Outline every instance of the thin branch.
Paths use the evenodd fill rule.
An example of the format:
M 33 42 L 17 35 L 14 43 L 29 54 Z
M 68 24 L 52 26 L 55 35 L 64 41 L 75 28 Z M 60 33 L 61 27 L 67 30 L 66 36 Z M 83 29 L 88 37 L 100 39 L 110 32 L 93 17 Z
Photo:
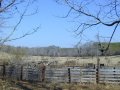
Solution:
M 8 41 L 5 42 L 7 42 L 20 39 L 33 34 L 37 32 L 38 31 L 40 27 L 37 27 L 37 28 L 32 31 L 33 32 L 28 32 L 19 37 L 14 38 L 6 40 Z
M 26 36 L 30 35 L 38 30 L 38 27 L 32 32 L 25 33 L 25 34 L 19 37 L 12 39 L 9 38 L 15 33 L 15 32 L 22 21 L 26 13 L 30 3 L 30 0 L 27 4 L 27 5 L 24 10 L 20 17 L 19 21 L 18 22 L 14 27 L 12 31 L 6 38 L 1 41 L 1 45 L 8 41 L 16 40 Z
M 25 13 L 26 13 L 27 8 L 26 8 L 23 13 L 20 17 L 20 18 L 18 22 L 13 29 L 13 31 L 4 39 L 2 43 L 5 43 L 14 33 L 17 29 L 17 28 L 22 21 Z
M 115 9 L 116 16 L 120 19 L 120 18 L 117 11 L 117 0 L 115 0 L 115 7 L 114 5 Z
M 72 8 L 70 8 L 70 9 L 66 15 L 66 16 L 61 17 L 63 18 L 67 18 L 70 14 L 72 10 Z
M 100 38 L 99 34 L 99 32 L 97 36 L 99 48 L 103 47 L 102 46 L 101 41 L 100 43 L 100 39 L 99 36 Z
M 120 23 L 117 23 L 114 29 L 112 34 L 108 43 L 108 45 L 105 51 L 107 51 L 109 49 L 111 41 L 114 35 L 117 28 L 119 24 Z
M 16 0 L 11 0 L 13 1 L 3 8 L 0 8 L 0 13 L 5 11 L 6 10 L 14 4 Z
M 82 28 L 80 32 L 76 34 L 78 35 L 82 34 L 85 30 L 89 28 L 97 25 L 101 23 L 99 21 L 98 23 L 94 23 L 90 24 L 82 23 L 78 26 L 76 30 L 74 30 L 75 33 L 78 32 L 78 31 L 82 25 Z
M 99 23 L 100 25 L 100 23 L 106 26 L 112 26 L 116 24 L 116 23 L 120 23 L 120 19 L 114 21 L 110 23 L 106 23 L 104 22 L 99 18 L 91 14 L 86 13 L 88 12 L 82 11 L 82 9 L 77 9 L 69 4 L 68 0 L 65 0 L 67 5 L 75 11 L 76 11 L 86 16 L 91 17 L 98 21 Z

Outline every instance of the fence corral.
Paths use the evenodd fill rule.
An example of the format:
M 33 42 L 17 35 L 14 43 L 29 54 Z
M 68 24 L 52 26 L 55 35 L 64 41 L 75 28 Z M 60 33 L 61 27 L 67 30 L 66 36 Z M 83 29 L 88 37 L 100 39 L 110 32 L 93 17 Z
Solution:
M 97 83 L 99 79 L 99 83 L 111 83 L 120 84 L 120 67 L 105 67 L 105 66 L 99 69 L 99 78 L 97 74 L 96 76 L 98 69 L 94 67 L 95 68 L 91 68 L 87 67 L 88 68 L 82 67 L 69 67 L 55 68 L 46 66 L 46 67 L 42 64 L 34 64 L 18 65 L 14 65 L 10 64 L 12 65 L 0 65 L 0 78 L 10 79 L 15 80 L 23 80 L 27 81 L 42 82 L 57 82 L 74 83 Z

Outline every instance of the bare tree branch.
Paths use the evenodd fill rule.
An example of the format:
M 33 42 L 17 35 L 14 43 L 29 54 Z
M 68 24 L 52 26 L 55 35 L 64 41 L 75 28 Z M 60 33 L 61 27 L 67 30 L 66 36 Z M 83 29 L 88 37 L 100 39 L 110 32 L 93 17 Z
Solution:
M 20 36 L 15 38 L 12 38 L 12 37 L 18 29 L 18 27 L 22 22 L 25 16 L 28 16 L 33 15 L 37 13 L 38 9 L 37 9 L 32 12 L 31 11 L 29 15 L 27 12 L 30 7 L 31 5 L 32 7 L 32 3 L 36 2 L 33 0 L 34 1 L 30 0 L 12 0 L 8 1 L 0 0 L 1 5 L 2 5 L 0 8 L 0 15 L 1 15 L 0 19 L 4 20 L 6 18 L 2 18 L 5 16 L 3 15 L 9 15 L 10 14 L 10 16 L 13 11 L 13 15 L 12 13 L 13 16 L 16 12 L 16 10 L 18 14 L 16 15 L 20 15 L 20 16 L 17 23 L 16 24 L 13 28 L 12 31 L 8 32 L 8 35 L 4 38 L 1 37 L 0 41 L 0 45 L 2 48 L 2 44 L 3 46 L 5 42 L 11 41 L 15 40 L 20 39 L 27 36 L 32 34 L 38 31 L 40 26 L 37 27 L 31 31 L 27 32 Z M 24 2 L 24 8 L 20 11 L 18 10 L 17 5 L 21 5 L 21 7 Z M 3 2 L 4 4 L 3 6 L 2 4 Z M 12 9 L 15 8 L 14 10 Z M 2 21 L 1 24 L 3 23 Z M 10 9 L 10 12 L 9 11 Z
M 80 36 L 82 36 L 83 32 L 87 29 L 89 29 L 96 26 L 103 25 L 101 26 L 106 26 L 112 28 L 110 27 L 114 27 L 114 29 L 111 36 L 109 37 L 109 41 L 107 47 L 103 50 L 102 47 L 101 43 L 98 39 L 99 43 L 99 46 L 104 52 L 107 52 L 109 48 L 111 42 L 117 28 L 118 26 L 119 28 L 120 18 L 120 1 L 118 0 L 105 0 L 101 2 L 102 1 L 96 0 L 77 0 L 77 1 L 75 0 L 57 0 L 57 2 L 60 1 L 59 2 L 63 1 L 70 9 L 71 10 L 73 11 L 71 12 L 75 12 L 74 15 L 74 16 L 78 15 L 77 17 L 79 21 L 77 28 L 74 31 L 74 33 Z M 66 18 L 72 13 L 69 13 L 69 11 L 65 17 Z M 93 6 L 96 11 L 93 11 Z M 83 17 L 85 19 L 80 19 Z M 80 40 L 81 42 L 81 39 Z
M 3 12 L 14 4 L 16 0 L 11 0 L 11 3 L 10 3 L 4 7 L 2 8 L 0 8 L 0 13 Z M 2 3 L 2 2 L 1 1 L 1 3 Z
M 70 8 L 70 9 L 66 15 L 66 16 L 61 17 L 63 18 L 67 18 L 70 14 L 72 10 L 72 8 Z
M 98 21 L 99 25 L 100 23 L 107 26 L 112 26 L 116 24 L 116 23 L 120 23 L 120 19 L 117 20 L 110 23 L 106 23 L 104 22 L 99 18 L 93 15 L 88 13 L 83 10 L 80 9 L 82 8 L 78 9 L 77 9 L 69 4 L 68 0 L 65 0 L 69 7 L 77 12 L 78 12 L 86 16 L 91 17 Z
M 8 41 L 5 42 L 7 42 L 20 39 L 33 34 L 37 32 L 38 31 L 40 27 L 35 28 L 32 32 L 28 32 L 19 37 L 14 38 L 6 40 Z
M 108 45 L 105 51 L 107 51 L 108 50 L 112 39 L 118 26 L 120 24 L 118 23 L 117 23 L 114 29 L 112 34 L 108 43 Z
M 3 44 L 8 41 L 8 40 L 14 33 L 17 29 L 18 25 L 19 26 L 23 19 L 25 14 L 27 11 L 29 4 L 30 3 L 28 3 L 24 11 L 20 17 L 19 21 L 18 22 L 14 27 L 11 33 L 4 39 L 2 39 L 4 40 L 0 43 Z

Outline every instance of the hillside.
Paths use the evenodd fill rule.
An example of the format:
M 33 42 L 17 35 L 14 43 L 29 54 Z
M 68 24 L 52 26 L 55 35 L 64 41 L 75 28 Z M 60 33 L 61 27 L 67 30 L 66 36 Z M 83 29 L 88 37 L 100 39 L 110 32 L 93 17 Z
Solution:
M 120 55 L 120 42 L 113 42 L 115 43 L 111 43 L 108 51 L 108 55 Z M 102 43 L 102 44 L 105 48 L 109 45 L 107 43 Z

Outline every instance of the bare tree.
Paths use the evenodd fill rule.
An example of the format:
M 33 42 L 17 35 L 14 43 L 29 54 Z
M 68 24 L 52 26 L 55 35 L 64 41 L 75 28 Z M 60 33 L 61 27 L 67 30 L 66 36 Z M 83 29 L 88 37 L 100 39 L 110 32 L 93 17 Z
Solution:
M 19 39 L 32 34 L 38 31 L 39 27 L 40 26 L 38 26 L 34 28 L 32 29 L 34 30 L 26 31 L 27 32 L 22 35 L 14 38 L 11 37 L 18 31 L 18 27 L 23 21 L 25 16 L 29 16 L 33 15 L 37 13 L 37 6 L 36 9 L 30 11 L 29 9 L 32 9 L 30 8 L 35 7 L 35 2 L 37 2 L 37 0 L 0 0 L 0 33 L 4 32 L 6 28 L 12 29 L 10 30 L 6 33 L 8 34 L 3 37 L 1 34 L 0 39 L 0 46 L 1 46 L 6 42 Z M 7 21 L 11 21 L 12 19 L 15 20 L 12 18 L 18 18 L 18 20 L 14 26 L 10 26 L 8 25 Z
M 106 52 L 109 49 L 110 43 L 116 30 L 119 26 L 120 20 L 120 1 L 118 0 L 102 0 L 104 1 L 98 0 L 56 0 L 56 2 L 60 3 L 62 2 L 70 8 L 68 12 L 64 18 L 71 16 L 69 15 L 74 16 L 74 20 L 77 20 L 78 24 L 78 25 L 74 32 L 78 35 L 83 35 L 84 31 L 93 27 L 100 26 L 106 26 L 111 28 L 112 26 L 113 30 L 112 34 L 109 39 L 108 45 L 105 49 Z

